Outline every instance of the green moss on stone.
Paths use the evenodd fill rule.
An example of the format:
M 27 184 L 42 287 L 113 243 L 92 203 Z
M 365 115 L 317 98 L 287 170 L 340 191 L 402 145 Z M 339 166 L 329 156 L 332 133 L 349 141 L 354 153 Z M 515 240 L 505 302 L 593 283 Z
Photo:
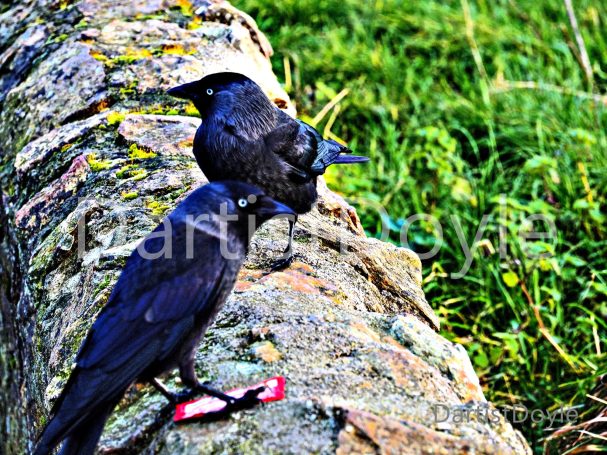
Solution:
M 131 179 L 134 181 L 140 181 L 148 176 L 148 171 L 139 167 L 135 164 L 128 164 L 120 168 L 116 173 L 116 177 L 119 179 Z
M 92 153 L 87 156 L 87 161 L 92 171 L 97 172 L 108 169 L 110 168 L 112 164 L 111 161 L 107 160 L 98 160 L 95 153 Z
M 166 203 L 154 200 L 146 202 L 146 208 L 150 209 L 152 214 L 156 216 L 164 216 L 167 211 L 171 208 L 171 205 L 170 205 Z
M 130 192 L 122 192 L 121 195 L 122 199 L 127 201 L 135 199 L 138 197 L 138 192 L 136 191 L 132 191 Z
M 109 274 L 106 274 L 102 280 L 97 286 L 94 291 L 93 296 L 95 297 L 100 294 L 103 290 L 107 288 L 111 282 L 111 278 Z
M 123 121 L 126 115 L 125 113 L 119 112 L 110 112 L 107 117 L 107 124 L 111 126 L 119 124 Z
M 139 146 L 136 144 L 132 144 L 129 148 L 129 152 L 128 157 L 133 160 L 136 159 L 148 159 L 156 157 L 157 155 L 155 152 Z

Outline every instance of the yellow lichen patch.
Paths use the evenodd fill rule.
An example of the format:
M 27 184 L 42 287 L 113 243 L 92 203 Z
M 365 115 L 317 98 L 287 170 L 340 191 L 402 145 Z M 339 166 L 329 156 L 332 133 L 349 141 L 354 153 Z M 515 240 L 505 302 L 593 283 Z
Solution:
M 53 42 L 56 43 L 61 43 L 69 38 L 69 35 L 67 34 L 61 34 L 59 35 L 53 39 Z
M 190 1 L 188 0 L 176 0 L 175 4 L 179 9 L 183 15 L 188 16 L 192 16 L 193 14 L 193 7 Z
M 119 112 L 117 112 L 113 111 L 115 112 L 110 112 L 107 116 L 107 121 L 108 125 L 112 126 L 118 124 L 119 124 L 123 121 L 125 117 L 125 113 Z
M 158 216 L 163 216 L 171 207 L 171 206 L 165 203 L 157 201 L 151 200 L 146 202 L 146 207 L 150 210 L 153 215 Z
M 88 19 L 83 18 L 75 25 L 75 29 L 79 30 L 87 28 L 89 24 L 87 20 Z
M 138 193 L 137 191 L 133 191 L 131 192 L 122 192 L 121 195 L 122 199 L 127 200 L 127 201 L 130 200 L 134 199 L 138 197 Z
M 199 16 L 194 16 L 191 21 L 187 24 L 187 29 L 189 30 L 193 30 L 197 29 L 201 27 L 203 22 L 202 18 Z
M 132 80 L 127 86 L 123 87 L 120 88 L 119 91 L 121 94 L 126 96 L 135 94 L 138 86 L 138 81 L 136 80 Z
M 70 149 L 71 148 L 73 144 L 71 143 L 67 143 L 61 147 L 60 152 L 63 153 Z
M 143 48 L 127 48 L 124 54 L 116 57 L 112 59 L 112 62 L 129 64 L 139 60 L 150 58 L 154 55 L 148 50 Z
M 112 163 L 108 160 L 98 160 L 95 153 L 90 153 L 86 158 L 89 165 L 92 171 L 97 172 L 111 168 Z
M 136 169 L 136 165 L 132 164 L 128 164 L 119 169 L 116 174 L 116 177 L 120 179 L 129 178 L 131 170 Z
M 189 55 L 195 53 L 195 48 L 186 49 L 183 45 L 179 44 L 172 43 L 170 44 L 163 45 L 162 49 L 162 53 L 166 54 L 177 55 Z
M 129 148 L 129 152 L 128 157 L 133 160 L 136 159 L 148 159 L 156 157 L 158 155 L 154 152 L 139 146 L 136 144 L 132 144 Z
M 147 177 L 148 174 L 146 170 L 142 169 L 140 169 L 133 171 L 132 176 L 132 177 L 134 181 L 138 181 L 142 180 Z
M 111 64 L 111 60 L 101 52 L 94 50 L 90 50 L 89 54 L 95 59 L 105 64 Z
M 174 108 L 157 104 L 152 104 L 154 105 L 147 106 L 142 109 L 130 111 L 131 114 L 140 115 L 146 114 L 161 115 L 178 115 L 180 114 L 178 110 Z
M 282 355 L 270 341 L 265 341 L 254 344 L 252 348 L 252 351 L 255 356 L 265 362 L 270 363 L 275 362 L 281 360 Z

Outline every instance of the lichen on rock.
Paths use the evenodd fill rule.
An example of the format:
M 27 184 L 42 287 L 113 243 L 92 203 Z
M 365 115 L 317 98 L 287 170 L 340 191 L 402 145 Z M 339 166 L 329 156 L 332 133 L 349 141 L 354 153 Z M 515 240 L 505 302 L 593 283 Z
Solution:
M 0 29 L 31 47 L 20 52 L 0 38 L 1 67 L 11 73 L 0 82 L 11 86 L 0 112 L 2 205 L 1 264 L 15 263 L 0 274 L 3 330 L 0 334 L 12 347 L 0 350 L 0 366 L 12 364 L 16 371 L 0 396 L 1 402 L 10 404 L 0 420 L 20 425 L 21 432 L 2 427 L 3 448 L 28 450 L 65 382 L 82 339 L 108 297 L 129 254 L 163 215 L 205 180 L 190 151 L 199 119 L 189 116 L 190 106 L 163 93 L 167 88 L 223 69 L 244 73 L 255 79 L 281 108 L 294 115 L 294 107 L 270 70 L 271 47 L 251 19 L 224 1 L 157 0 L 153 1 L 101 0 L 66 2 L 32 0 L 12 7 L 0 17 Z M 296 262 L 286 270 L 268 275 L 264 273 L 286 245 L 286 223 L 274 220 L 256 233 L 234 291 L 197 352 L 198 375 L 223 389 L 247 385 L 278 374 L 287 377 L 287 399 L 241 412 L 221 421 L 177 426 L 171 423 L 172 408 L 147 385 L 133 385 L 108 422 L 99 446 L 100 453 L 378 453 L 529 453 L 529 446 L 501 415 L 495 423 L 473 419 L 459 424 L 449 419 L 438 422 L 434 414 L 438 405 L 455 409 L 489 408 L 465 351 L 436 333 L 440 322 L 423 295 L 420 259 L 412 252 L 365 236 L 355 210 L 319 180 L 319 206 L 300 220 L 295 233 Z M 27 22 L 43 6 L 46 22 L 25 30 Z M 181 386 L 175 372 L 165 379 L 171 388 Z M 40 43 L 48 32 L 55 38 Z

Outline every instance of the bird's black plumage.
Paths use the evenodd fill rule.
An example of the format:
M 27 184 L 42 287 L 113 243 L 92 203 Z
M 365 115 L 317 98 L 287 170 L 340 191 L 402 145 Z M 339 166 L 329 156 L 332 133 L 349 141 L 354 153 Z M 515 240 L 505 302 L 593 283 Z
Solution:
M 76 365 L 61 395 L 51 411 L 51 419 L 39 438 L 35 455 L 47 454 L 64 439 L 62 454 L 85 454 L 93 452 L 107 418 L 130 384 L 136 381 L 153 381 L 157 376 L 178 366 L 182 382 L 188 387 L 196 387 L 198 383 L 194 369 L 194 354 L 198 341 L 221 307 L 233 287 L 239 269 L 245 257 L 250 235 L 259 224 L 279 214 L 293 214 L 292 210 L 265 195 L 258 189 L 244 183 L 230 182 L 216 182 L 195 190 L 149 235 L 131 255 L 107 303 L 92 326 L 76 358 Z M 250 220 L 255 219 L 255 226 L 249 227 Z
M 275 106 L 256 83 L 247 77 L 237 73 L 224 72 L 210 75 L 199 80 L 168 90 L 170 95 L 191 100 L 201 114 L 202 122 L 196 133 L 193 151 L 199 166 L 210 181 L 232 179 L 248 182 L 261 188 L 271 197 L 290 206 L 299 214 L 308 212 L 318 197 L 316 187 L 317 177 L 323 174 L 328 166 L 335 163 L 355 163 L 368 161 L 366 157 L 353 156 L 348 148 L 332 140 L 326 140 L 311 126 L 286 114 Z

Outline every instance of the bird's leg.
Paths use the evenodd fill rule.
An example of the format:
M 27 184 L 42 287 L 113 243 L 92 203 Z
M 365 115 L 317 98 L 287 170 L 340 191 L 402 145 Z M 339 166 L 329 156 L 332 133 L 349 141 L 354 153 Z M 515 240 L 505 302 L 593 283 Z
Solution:
M 297 222 L 297 216 L 295 216 L 294 219 L 288 218 L 289 226 L 289 237 L 288 244 L 286 248 L 283 253 L 283 257 L 277 261 L 273 263 L 271 267 L 270 272 L 276 272 L 288 267 L 292 264 L 294 258 L 293 251 L 293 243 L 295 223 Z

